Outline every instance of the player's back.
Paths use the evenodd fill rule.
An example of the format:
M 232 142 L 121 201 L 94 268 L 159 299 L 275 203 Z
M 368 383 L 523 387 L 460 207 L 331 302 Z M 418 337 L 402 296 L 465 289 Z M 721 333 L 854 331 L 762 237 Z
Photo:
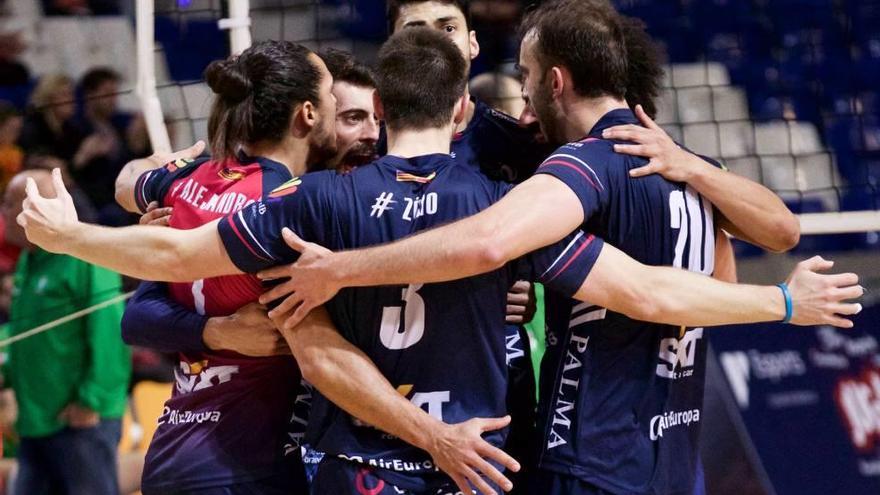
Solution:
M 543 439 L 541 461 L 543 468 L 575 474 L 607 491 L 632 493 L 690 493 L 693 487 L 704 375 L 706 346 L 702 328 L 688 329 L 636 321 L 596 306 L 547 294 L 548 350 L 542 367 L 540 416 Z M 562 146 L 544 162 L 538 173 L 549 173 L 570 185 L 579 194 L 587 219 L 582 229 L 603 239 L 644 264 L 675 266 L 706 274 L 713 271 L 715 242 L 712 206 L 684 184 L 671 182 L 657 175 L 632 180 L 628 174 L 630 169 L 646 164 L 644 160 L 614 153 L 612 142 L 600 139 L 602 129 L 616 125 L 638 123 L 629 110 L 614 110 L 601 119 L 585 140 Z
M 475 277 L 450 283 L 346 289 L 326 305 L 340 332 L 368 355 L 400 393 L 441 420 L 454 423 L 475 417 L 504 416 L 507 380 L 505 333 L 505 296 L 513 275 L 506 268 Z M 269 254 L 290 251 L 277 236 L 283 226 L 291 227 L 305 239 L 338 250 L 384 243 L 479 212 L 500 198 L 511 186 L 490 181 L 473 169 L 459 166 L 450 156 L 437 154 L 405 159 L 388 155 L 343 177 L 330 171 L 304 175 L 299 191 L 279 200 L 269 200 L 259 208 L 249 208 L 221 224 L 221 234 L 231 257 L 242 270 L 251 271 L 257 268 L 241 260 L 252 259 L 252 250 Z M 422 489 L 422 482 L 442 481 L 425 452 L 359 423 L 325 399 L 314 398 L 310 420 L 309 443 L 329 455 L 356 459 L 386 470 L 379 474 L 401 488 Z M 233 231 L 249 228 L 266 245 L 253 245 Z M 486 438 L 501 447 L 505 432 L 491 432 Z M 292 252 L 287 259 L 273 259 L 273 264 L 292 260 Z M 282 212 L 278 218 L 268 221 L 276 212 Z
M 167 402 L 147 457 L 143 484 L 153 490 L 190 489 L 251 481 L 278 475 L 294 468 L 281 462 L 283 452 L 296 450 L 289 436 L 289 423 L 299 381 L 299 370 L 290 356 L 254 358 L 231 352 L 181 353 L 172 396 Z M 143 206 L 155 199 L 174 209 L 170 222 L 172 228 L 192 229 L 241 209 L 272 194 L 281 194 L 292 185 L 289 171 L 281 164 L 265 158 L 220 161 L 201 159 L 194 162 L 180 161 L 144 175 L 137 183 L 138 202 Z M 227 315 L 256 300 L 263 290 L 260 281 L 250 274 L 203 279 L 192 283 L 170 283 L 170 295 L 176 301 L 201 314 L 210 316 Z
M 344 290 L 330 305 L 329 309 L 341 331 L 372 358 L 381 371 L 401 393 L 439 419 L 453 423 L 476 417 L 496 417 L 506 415 L 506 384 L 507 376 L 504 322 L 506 289 L 511 283 L 511 275 L 504 269 L 484 275 L 447 283 Z M 336 180 L 334 196 L 338 205 L 334 210 L 338 218 L 337 249 L 362 247 L 387 242 L 476 213 L 499 199 L 509 186 L 490 182 L 477 173 L 455 165 L 451 157 L 438 155 L 405 160 L 387 156 L 374 166 Z M 342 419 L 325 424 L 318 442 L 319 448 L 332 452 L 369 456 L 397 471 L 431 472 L 424 465 L 430 458 L 399 441 L 386 441 L 381 433 Z M 503 444 L 502 434 L 490 434 L 490 441 L 499 446 Z M 318 407 L 317 418 L 329 418 Z M 397 458 L 405 462 L 398 467 L 393 463 Z

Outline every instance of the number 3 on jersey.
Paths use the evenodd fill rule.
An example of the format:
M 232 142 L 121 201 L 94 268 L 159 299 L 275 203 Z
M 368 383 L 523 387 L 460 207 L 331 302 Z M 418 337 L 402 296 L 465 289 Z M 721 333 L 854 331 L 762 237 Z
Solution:
M 715 235 L 712 205 L 708 200 L 694 191 L 690 186 L 686 186 L 684 191 L 678 190 L 670 192 L 669 201 L 671 220 L 671 228 L 678 229 L 673 266 L 708 275 L 714 272 Z M 688 245 L 688 259 L 684 261 L 684 252 L 686 244 Z
M 392 350 L 401 350 L 412 346 L 419 342 L 423 336 L 425 323 L 425 307 L 424 300 L 418 293 L 423 284 L 414 284 L 402 289 L 402 306 L 392 306 L 383 308 L 382 318 L 380 330 L 380 340 L 385 347 Z

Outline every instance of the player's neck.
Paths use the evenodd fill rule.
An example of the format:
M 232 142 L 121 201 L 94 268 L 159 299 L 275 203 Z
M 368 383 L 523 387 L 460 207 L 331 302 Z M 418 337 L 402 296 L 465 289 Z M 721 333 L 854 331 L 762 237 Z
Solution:
M 475 104 L 473 100 L 471 100 L 468 88 L 466 86 L 465 91 L 465 96 L 467 99 L 468 104 L 465 115 L 464 119 L 458 124 L 455 130 L 457 133 L 462 132 L 466 129 L 473 117 L 475 112 Z
M 307 172 L 307 158 L 309 149 L 307 141 L 302 139 L 292 139 L 284 141 L 280 144 L 274 144 L 258 143 L 242 146 L 243 151 L 248 155 L 252 157 L 263 157 L 285 165 L 293 176 L 301 176 Z
M 613 110 L 629 108 L 625 100 L 605 96 L 596 98 L 576 98 L 571 100 L 567 105 L 565 121 L 565 137 L 567 141 L 574 141 L 582 138 L 587 135 L 604 115 Z
M 452 132 L 451 126 L 445 126 L 441 128 L 436 128 L 424 130 L 407 130 L 399 131 L 388 128 L 388 155 L 406 158 L 432 154 L 449 154 Z

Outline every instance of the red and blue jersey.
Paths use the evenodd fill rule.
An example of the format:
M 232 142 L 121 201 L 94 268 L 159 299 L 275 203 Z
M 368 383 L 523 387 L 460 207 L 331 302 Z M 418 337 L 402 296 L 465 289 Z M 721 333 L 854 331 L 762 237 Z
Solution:
M 308 398 L 299 393 L 300 373 L 292 357 L 253 358 L 230 352 L 180 352 L 172 396 L 166 403 L 146 458 L 143 479 L 144 491 L 163 494 L 172 490 L 189 490 L 290 477 L 290 489 L 301 489 L 294 473 L 301 469 L 298 446 L 304 431 L 304 418 L 296 424 L 295 404 Z M 216 161 L 210 159 L 180 160 L 143 174 L 135 185 L 136 202 L 143 211 L 152 200 L 174 208 L 170 223 L 172 228 L 191 229 L 225 216 L 289 188 L 292 177 L 285 165 L 263 158 L 242 157 L 238 160 Z M 263 290 L 259 280 L 249 274 L 205 279 L 190 283 L 170 283 L 170 296 L 177 302 L 201 315 L 216 316 L 231 314 L 245 304 L 255 301 Z
M 688 328 L 637 321 L 586 302 L 579 302 L 548 292 L 546 311 L 548 320 L 547 351 L 542 366 L 539 407 L 539 428 L 542 438 L 539 460 L 541 468 L 577 477 L 607 492 L 641 494 L 690 494 L 694 489 L 707 348 L 702 328 Z M 709 275 L 714 269 L 715 230 L 712 205 L 686 184 L 667 181 L 658 174 L 633 180 L 627 172 L 646 163 L 645 159 L 614 153 L 613 142 L 600 139 L 602 130 L 617 125 L 639 123 L 629 109 L 607 112 L 585 139 L 562 146 L 544 161 L 537 172 L 554 176 L 566 184 L 578 196 L 584 212 L 583 230 L 600 237 L 644 264 L 673 266 Z
M 365 352 L 400 393 L 437 418 L 453 424 L 475 417 L 496 417 L 505 415 L 508 375 L 505 321 L 506 293 L 521 266 L 514 264 L 487 274 L 446 283 L 344 289 L 326 305 L 336 326 L 347 339 Z M 437 154 L 406 159 L 388 155 L 345 176 L 325 171 L 306 175 L 297 186 L 279 197 L 270 197 L 222 220 L 218 229 L 231 259 L 242 271 L 253 272 L 269 266 L 294 261 L 298 256 L 281 238 L 282 227 L 289 227 L 304 239 L 337 251 L 389 242 L 476 213 L 501 198 L 511 186 L 489 180 L 475 169 L 461 166 L 448 155 Z M 413 490 L 430 489 L 450 481 L 435 469 L 428 454 L 356 420 L 323 398 L 315 397 L 310 418 L 309 444 L 329 455 L 377 467 L 379 475 L 398 487 Z M 561 284 L 578 287 L 600 252 L 603 241 L 596 239 L 582 250 L 583 240 L 570 239 L 541 251 L 522 262 L 537 276 L 550 274 Z M 506 431 L 489 432 L 485 438 L 496 446 L 503 446 Z

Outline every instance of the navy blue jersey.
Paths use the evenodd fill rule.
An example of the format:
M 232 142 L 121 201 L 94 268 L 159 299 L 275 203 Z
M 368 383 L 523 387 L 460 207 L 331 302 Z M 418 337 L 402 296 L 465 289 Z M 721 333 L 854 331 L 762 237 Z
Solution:
M 434 416 L 452 424 L 476 417 L 497 417 L 506 414 L 507 375 L 505 325 L 506 292 L 520 266 L 508 266 L 497 271 L 453 282 L 402 286 L 344 289 L 327 306 L 336 326 L 345 337 L 365 352 L 399 392 Z M 489 180 L 473 168 L 459 166 L 449 155 L 430 155 L 408 159 L 386 156 L 345 176 L 326 171 L 309 174 L 283 196 L 264 200 L 222 220 L 218 229 L 232 261 L 243 271 L 252 272 L 266 267 L 295 260 L 297 256 L 281 239 L 281 229 L 287 225 L 305 239 L 338 250 L 384 243 L 476 213 L 499 199 L 511 186 Z M 360 423 L 324 399 L 314 399 L 308 440 L 318 451 L 380 468 L 379 475 L 401 488 L 419 490 L 449 482 L 445 475 L 438 474 L 427 453 Z M 601 250 L 602 240 L 583 234 L 530 256 L 529 265 L 538 278 L 564 287 L 580 283 L 566 279 L 571 273 L 587 273 Z M 487 441 L 502 447 L 505 431 L 488 433 Z
M 600 307 L 548 293 L 546 311 L 548 318 L 547 350 L 542 367 L 539 408 L 539 428 L 543 436 L 539 462 L 543 468 L 579 478 L 612 493 L 690 494 L 693 490 L 704 385 L 706 345 L 702 328 L 687 328 L 636 321 Z M 536 172 L 553 175 L 577 193 L 585 214 L 583 230 L 602 238 L 644 264 L 674 266 L 705 274 L 713 273 L 715 245 L 712 204 L 683 183 L 669 182 L 657 174 L 633 180 L 628 174 L 629 170 L 645 164 L 647 160 L 614 153 L 613 142 L 599 139 L 603 129 L 622 124 L 639 124 L 629 109 L 610 111 L 596 124 L 586 139 L 559 147 Z

